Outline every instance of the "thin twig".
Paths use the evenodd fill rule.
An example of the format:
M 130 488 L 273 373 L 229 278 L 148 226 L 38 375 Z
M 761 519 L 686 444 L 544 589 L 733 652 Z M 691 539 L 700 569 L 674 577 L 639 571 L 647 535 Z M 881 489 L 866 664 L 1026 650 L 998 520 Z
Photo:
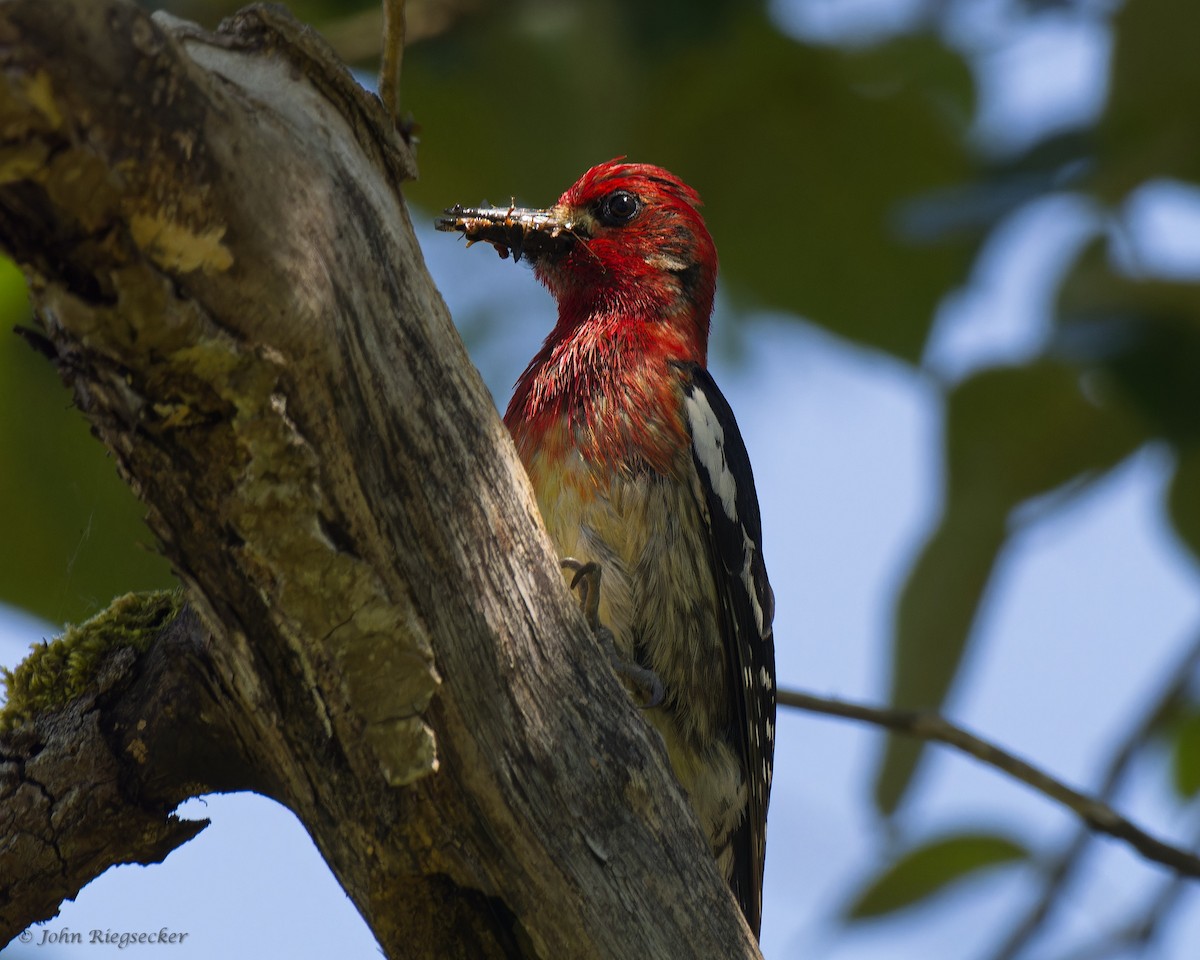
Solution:
M 1186 650 L 1180 661 L 1167 672 L 1167 681 L 1142 718 L 1128 734 L 1112 756 L 1102 778 L 1097 795 L 1101 802 L 1110 804 L 1132 767 L 1133 760 L 1151 739 L 1156 731 L 1184 697 L 1200 666 L 1200 634 Z M 1086 827 L 1081 827 L 1046 871 L 1041 894 L 1022 921 L 1014 926 L 1011 932 L 990 960 L 1013 960 L 1025 949 L 1048 920 L 1059 902 L 1063 892 L 1071 883 L 1093 835 Z
M 879 708 L 787 690 L 779 690 L 779 704 L 814 712 L 862 721 L 922 739 L 949 745 L 1017 779 L 1071 810 L 1094 830 L 1127 842 L 1145 857 L 1190 877 L 1200 878 L 1200 857 L 1155 838 L 1104 803 L 1077 791 L 1009 752 L 951 724 L 939 715 L 926 712 Z
M 383 46 L 378 87 L 380 97 L 389 114 L 395 122 L 399 120 L 399 101 L 401 68 L 403 59 L 406 27 L 405 18 L 405 0 L 383 0 Z

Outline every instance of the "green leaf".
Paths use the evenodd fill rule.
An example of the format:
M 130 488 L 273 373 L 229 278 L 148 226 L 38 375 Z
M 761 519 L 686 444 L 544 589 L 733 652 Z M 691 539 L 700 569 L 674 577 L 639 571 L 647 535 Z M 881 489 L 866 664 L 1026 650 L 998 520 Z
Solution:
M 1017 841 L 1000 835 L 983 833 L 961 833 L 938 838 L 909 851 L 867 884 L 843 911 L 846 920 L 860 920 L 878 917 L 912 906 L 957 883 L 987 870 L 1028 859 L 1028 850 Z
M 943 516 L 919 555 L 897 604 L 890 702 L 901 707 L 940 710 L 959 668 L 979 606 L 1007 537 L 1007 523 L 1012 510 L 1029 499 L 1080 481 L 1115 465 L 1145 439 L 1139 423 L 1118 405 L 1101 407 L 1082 393 L 1077 372 L 1063 364 L 1042 360 L 1025 367 L 998 368 L 979 373 L 956 388 L 948 398 L 947 435 L 947 496 Z M 889 737 L 875 785 L 875 802 L 883 814 L 893 813 L 902 801 L 924 750 L 923 742 Z
M 1195 54 L 1196 37 L 1200 35 L 1200 5 L 1191 0 L 1139 0 L 1122 5 L 1115 18 L 1115 48 L 1108 107 L 1101 126 L 1102 150 L 1096 181 L 1103 195 L 1115 200 L 1149 177 L 1171 177 L 1200 182 L 1200 126 L 1195 123 L 1195 105 L 1200 95 L 1200 59 Z
M 939 708 L 957 672 L 970 629 L 1005 538 L 1006 507 L 1001 503 L 983 496 L 975 500 L 962 496 L 952 501 L 936 530 L 921 552 L 898 602 L 894 643 L 891 701 L 899 706 Z M 875 803 L 882 813 L 890 814 L 899 806 L 925 748 L 925 742 L 915 738 L 888 736 L 875 787 Z
M 1120 460 L 1145 439 L 1142 424 L 1118 404 L 1103 403 L 1084 394 L 1079 372 L 1067 364 L 1041 359 L 1026 366 L 995 368 L 979 373 L 958 386 L 949 397 L 947 433 L 948 495 L 951 501 L 960 496 L 985 497 L 1007 507 L 1051 491 L 1084 475 L 1108 468 Z
M 1145 433 L 1170 440 L 1178 462 L 1168 493 L 1169 513 L 1177 533 L 1196 557 L 1200 558 L 1200 376 L 1200 288 L 1199 284 L 1127 277 L 1114 272 L 1104 243 L 1096 243 L 1080 256 L 1060 294 L 1058 349 L 1085 370 L 1097 386 L 1144 421 Z
M 1105 243 L 1092 244 L 1077 260 L 1060 293 L 1056 348 L 1080 367 L 1100 376 L 1097 386 L 1114 388 L 1133 411 L 1146 420 L 1148 430 L 1176 443 L 1191 444 L 1200 442 L 1200 356 L 1200 284 L 1124 276 L 1114 269 Z
M 1200 792 L 1200 712 L 1191 712 L 1183 717 L 1177 724 L 1174 731 L 1172 761 L 1173 786 L 1177 794 L 1184 800 L 1190 800 Z
M 1168 495 L 1169 514 L 1176 531 L 1189 548 L 1196 559 L 1200 559 L 1200 447 L 1190 446 L 1180 451 L 1175 473 L 1171 482 Z

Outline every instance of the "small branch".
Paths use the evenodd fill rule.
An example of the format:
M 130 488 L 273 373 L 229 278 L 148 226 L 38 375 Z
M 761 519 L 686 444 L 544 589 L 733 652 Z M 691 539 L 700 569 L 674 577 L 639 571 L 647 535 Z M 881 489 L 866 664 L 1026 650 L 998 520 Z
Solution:
M 878 708 L 787 690 L 779 690 L 779 704 L 813 712 L 861 721 L 911 736 L 952 746 L 986 764 L 1004 772 L 1071 810 L 1094 830 L 1127 842 L 1146 858 L 1164 865 L 1183 875 L 1200 878 L 1200 857 L 1155 838 L 1115 811 L 1105 803 L 1081 793 L 1013 754 L 951 724 L 939 715 L 927 712 Z
M 376 61 L 381 55 L 381 45 L 385 36 L 384 22 L 386 2 L 335 19 L 323 21 L 321 32 L 337 53 L 340 59 L 350 64 Z M 404 42 L 406 46 L 444 35 L 464 18 L 474 13 L 480 5 L 480 0 L 407 0 L 404 7 Z
M 406 23 L 405 18 L 405 0 L 383 0 L 383 47 L 378 86 L 381 99 L 388 113 L 395 122 L 399 119 L 399 100 L 401 71 L 405 42 Z

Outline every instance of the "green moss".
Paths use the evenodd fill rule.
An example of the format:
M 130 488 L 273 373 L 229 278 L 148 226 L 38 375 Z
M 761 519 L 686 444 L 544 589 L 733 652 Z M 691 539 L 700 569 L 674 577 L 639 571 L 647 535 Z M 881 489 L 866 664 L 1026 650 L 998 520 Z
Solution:
M 114 600 L 107 609 L 79 626 L 69 626 L 61 636 L 51 641 L 34 644 L 28 657 L 13 670 L 0 668 L 7 695 L 7 702 L 0 710 L 0 732 L 11 730 L 41 712 L 61 707 L 87 690 L 106 654 L 124 646 L 144 652 L 162 628 L 177 615 L 184 601 L 182 590 L 127 594 Z

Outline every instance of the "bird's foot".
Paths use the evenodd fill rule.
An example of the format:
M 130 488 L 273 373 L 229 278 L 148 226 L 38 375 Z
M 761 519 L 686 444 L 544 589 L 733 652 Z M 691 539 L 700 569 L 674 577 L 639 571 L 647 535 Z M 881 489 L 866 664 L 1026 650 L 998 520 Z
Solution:
M 652 708 L 661 705 L 665 697 L 665 691 L 661 680 L 655 672 L 641 665 L 623 658 L 617 650 L 612 631 L 601 623 L 599 617 L 600 587 L 602 567 L 595 561 L 583 562 L 571 557 L 561 559 L 562 568 L 573 571 L 570 589 L 580 589 L 580 603 L 587 623 L 606 651 L 616 673 L 641 696 L 642 708 Z

